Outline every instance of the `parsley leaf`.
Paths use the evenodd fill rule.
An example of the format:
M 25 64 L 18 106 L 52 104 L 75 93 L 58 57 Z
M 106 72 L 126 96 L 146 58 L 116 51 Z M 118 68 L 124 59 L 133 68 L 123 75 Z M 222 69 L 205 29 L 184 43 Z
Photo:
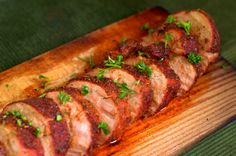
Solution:
M 21 119 L 17 119 L 16 122 L 19 127 L 22 126 L 22 120 Z
M 149 30 L 150 26 L 149 28 L 149 23 L 144 23 L 146 24 L 142 25 L 140 29 L 143 30 Z
M 126 83 L 119 83 L 115 82 L 116 85 L 119 89 L 119 93 L 120 91 L 119 97 L 120 99 L 124 99 L 128 94 L 132 94 L 135 92 L 129 88 L 128 87 Z
M 167 33 L 165 33 L 164 40 L 164 45 L 166 49 L 167 47 L 169 42 L 173 39 L 171 34 Z
M 49 79 L 49 78 L 41 74 L 39 75 L 39 79 Z
M 35 131 L 35 136 L 38 137 L 40 136 L 41 132 L 40 128 L 36 128 Z
M 88 63 L 91 68 L 94 68 L 96 66 L 94 62 L 93 55 L 91 55 L 87 58 L 82 58 L 78 56 L 77 58 L 82 61 Z
M 138 55 L 140 56 L 144 56 L 145 57 L 150 58 L 150 55 L 142 51 L 138 51 Z
M 83 95 L 87 95 L 89 92 L 89 87 L 87 86 L 82 86 L 81 91 L 82 96 Z
M 139 72 L 147 74 L 149 77 L 151 76 L 152 72 L 151 68 L 144 63 L 144 61 L 138 61 L 140 62 L 136 63 L 134 67 L 139 71 Z
M 105 135 L 107 135 L 111 132 L 110 131 L 108 127 L 108 124 L 105 122 L 99 122 L 98 127 L 98 128 L 102 130 Z
M 191 24 L 188 20 L 188 22 L 179 22 L 178 21 L 177 26 L 184 29 L 187 35 L 190 35 Z
M 66 104 L 65 103 L 70 101 L 70 97 L 66 92 L 62 91 L 60 91 L 58 96 L 59 100 L 62 104 Z
M 56 116 L 56 121 L 61 121 L 62 120 L 62 116 L 59 114 L 57 115 Z
M 124 63 L 123 60 L 123 55 L 120 54 L 118 55 L 116 60 L 113 59 L 109 56 L 108 55 L 108 59 L 104 61 L 105 66 L 108 67 L 118 68 L 122 68 L 122 64 Z
M 166 22 L 170 24 L 175 22 L 177 20 L 171 15 L 169 15 L 166 20 Z
M 105 70 L 104 69 L 100 69 L 97 74 L 97 78 L 100 80 L 102 80 L 104 78 Z
M 39 98 L 44 98 L 46 95 L 46 93 L 44 93 L 40 95 Z
M 192 64 L 197 64 L 202 60 L 202 56 L 197 54 L 193 52 L 190 52 L 187 57 L 187 60 Z

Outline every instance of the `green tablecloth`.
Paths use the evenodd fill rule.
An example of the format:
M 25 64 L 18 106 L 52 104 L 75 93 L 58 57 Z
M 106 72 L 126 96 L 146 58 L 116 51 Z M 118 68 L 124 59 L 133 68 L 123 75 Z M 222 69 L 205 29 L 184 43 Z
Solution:
M 62 44 L 72 40 L 106 25 L 135 13 L 146 8 L 156 6 L 162 6 L 171 12 L 178 10 L 185 9 L 201 8 L 205 10 L 213 16 L 219 29 L 222 43 L 222 56 L 236 67 L 236 1 L 232 0 L 160 0 L 96 0 L 72 0 L 68 1 L 52 0 L 0 0 L 0 53 L 1 57 L 0 66 L 0 72 L 42 53 L 47 50 L 54 48 Z M 236 120 L 226 127 L 204 139 L 190 150 L 184 153 L 186 155 L 231 155 L 236 154 Z

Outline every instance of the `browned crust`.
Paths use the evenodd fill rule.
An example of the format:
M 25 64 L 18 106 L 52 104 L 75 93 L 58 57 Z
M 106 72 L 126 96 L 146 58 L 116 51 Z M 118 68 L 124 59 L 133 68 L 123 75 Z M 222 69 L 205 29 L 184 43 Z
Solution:
M 59 122 L 52 120 L 51 122 L 50 120 L 50 125 L 51 135 L 53 139 L 54 149 L 56 155 L 60 156 L 64 156 L 66 153 L 70 145 L 70 137 L 71 137 L 65 121 L 61 121 Z
M 23 101 L 21 101 L 33 107 L 40 113 L 44 116 L 50 118 L 51 120 L 49 126 L 50 126 L 51 134 L 53 138 L 53 142 L 54 146 L 55 154 L 60 155 L 64 155 L 69 147 L 70 141 L 70 136 L 69 131 L 65 122 L 64 119 L 62 121 L 58 122 L 55 121 L 56 116 L 59 114 L 61 114 L 60 110 L 57 104 L 50 99 L 46 98 L 32 98 Z
M 168 63 L 168 60 L 166 60 L 162 62 L 154 61 L 153 59 L 152 63 L 156 64 L 156 65 L 161 71 L 164 74 L 168 81 L 167 82 L 167 93 L 165 95 L 164 100 L 160 106 L 157 111 L 161 110 L 164 107 L 174 98 L 177 96 L 177 92 L 179 91 L 180 85 L 180 80 L 178 76 L 175 73 L 170 67 Z
M 5 147 L 3 143 L 0 141 L 0 156 L 7 156 L 7 152 Z
M 41 143 L 40 139 L 38 138 L 34 135 L 35 129 L 34 127 L 30 127 L 30 126 L 24 124 L 24 122 L 20 128 L 16 123 L 16 118 L 15 118 L 12 116 L 4 117 L 2 116 L 0 120 L 2 121 L 0 122 L 6 125 L 9 125 L 14 128 L 18 138 L 22 146 L 26 149 L 27 149 L 28 154 L 40 156 L 43 156 L 44 154 L 44 150 Z
M 151 102 L 153 98 L 153 91 L 151 87 L 151 83 L 149 78 L 146 75 L 139 72 L 132 66 L 125 64 L 123 65 L 123 69 L 124 69 L 131 74 L 137 79 L 135 80 L 140 80 L 140 85 L 142 93 L 142 105 L 143 103 L 141 110 L 140 108 L 140 112 L 138 116 L 139 117 L 143 116 L 148 110 L 150 106 Z
M 84 76 L 77 79 L 78 80 L 87 81 L 98 85 L 105 89 L 105 90 L 109 96 L 110 97 L 112 98 L 116 105 L 118 110 L 120 123 L 118 123 L 118 127 L 115 128 L 115 130 L 112 135 L 110 141 L 119 139 L 122 133 L 130 122 L 131 120 L 131 118 L 128 106 L 127 99 L 120 99 L 118 96 L 119 91 L 118 89 L 111 79 L 107 78 L 103 78 L 102 80 L 99 80 L 95 77 L 88 76 Z
M 100 130 L 98 128 L 98 124 L 101 120 L 100 121 L 100 116 L 99 114 L 93 105 L 87 100 L 83 98 L 82 97 L 82 96 L 79 89 L 68 87 L 61 88 L 74 98 L 78 103 L 79 105 L 80 103 L 87 116 L 92 126 L 92 141 L 91 148 L 92 148 L 97 145 L 97 142 L 100 134 Z
M 36 110 L 45 116 L 49 118 L 55 119 L 56 115 L 60 114 L 60 110 L 57 104 L 52 100 L 48 98 L 30 98 L 32 99 L 27 99 L 23 101 L 21 101 L 30 105 L 36 109 Z
M 213 32 L 213 37 L 212 35 L 213 40 L 212 43 L 210 47 L 211 48 L 207 50 L 207 52 L 218 53 L 220 52 L 220 37 L 219 32 L 213 19 L 209 14 L 202 10 L 196 10 L 198 11 L 205 15 L 208 19 L 212 28 Z

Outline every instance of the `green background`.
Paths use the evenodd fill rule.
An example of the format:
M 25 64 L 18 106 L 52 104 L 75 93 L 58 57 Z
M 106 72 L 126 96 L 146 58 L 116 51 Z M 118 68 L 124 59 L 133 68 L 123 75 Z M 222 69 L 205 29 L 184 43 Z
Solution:
M 144 9 L 155 6 L 162 6 L 171 12 L 183 9 L 195 9 L 200 8 L 206 10 L 214 18 L 221 35 L 222 55 L 227 60 L 236 67 L 236 1 L 232 0 L 147 0 L 83 0 L 66 0 L 68 1 L 52 0 L 0 0 L 0 71 L 2 71 L 60 45 L 77 38 L 106 25 L 126 17 Z M 201 141 L 191 149 L 190 149 L 183 154 L 188 155 L 236 155 L 236 121 L 235 121 Z

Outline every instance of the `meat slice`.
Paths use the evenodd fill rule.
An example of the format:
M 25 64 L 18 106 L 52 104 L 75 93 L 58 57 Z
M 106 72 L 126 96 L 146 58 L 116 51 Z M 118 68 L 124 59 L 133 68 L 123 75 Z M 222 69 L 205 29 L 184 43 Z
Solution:
M 13 103 L 8 105 L 3 109 L 3 113 L 10 112 L 18 111 L 22 115 L 23 115 L 31 122 L 32 122 L 33 127 L 37 128 L 39 129 L 41 133 L 40 132 L 39 138 L 41 142 L 44 149 L 45 155 L 65 155 L 69 147 L 70 141 L 70 135 L 66 123 L 63 118 L 61 122 L 59 122 L 55 120 L 58 114 L 62 114 L 59 109 L 56 103 L 55 104 L 52 100 L 45 98 L 42 99 L 38 98 L 31 98 L 33 99 L 29 99 L 22 101 Z
M 105 134 L 105 133 L 101 131 L 100 134 L 101 139 L 99 139 L 99 144 L 101 144 L 105 142 L 112 142 L 115 140 L 119 139 L 126 126 L 130 123 L 130 115 L 128 105 L 126 100 L 123 100 L 118 97 L 118 89 L 111 79 L 105 78 L 103 80 L 99 80 L 95 77 L 86 76 L 80 78 L 76 80 L 71 81 L 67 86 L 68 87 L 79 89 L 82 93 L 85 86 L 88 90 L 87 94 L 84 94 L 83 98 L 91 102 L 98 112 L 99 112 L 101 121 L 99 121 L 104 123 L 104 122 L 108 125 L 108 129 L 110 133 Z
M 192 34 L 197 37 L 198 41 L 199 42 L 201 46 L 200 48 L 208 59 L 210 61 L 208 62 L 213 62 L 218 58 L 220 50 L 220 40 L 219 33 L 213 20 L 205 11 L 201 10 L 193 10 L 189 11 L 181 11 L 174 14 L 173 15 L 173 16 L 177 21 L 178 22 L 188 21 L 192 24 L 190 34 Z
M 26 125 L 28 124 L 22 123 L 22 125 L 17 125 L 17 119 L 11 115 L 11 116 L 2 115 L 0 120 L 1 124 L 0 129 L 4 126 L 6 127 L 4 130 L 4 128 L 0 130 L 1 131 L 0 136 L 1 142 L 4 144 L 0 144 L 1 145 L 2 145 L 5 155 L 14 155 L 21 156 L 19 155 L 26 156 L 43 156 L 44 154 L 44 150 L 39 139 L 34 135 L 35 129 L 36 128 Z M 14 146 L 11 144 L 11 137 L 13 137 L 12 139 L 16 139 L 15 145 Z M 15 148 L 16 145 L 16 147 L 18 146 L 20 148 Z
M 180 80 L 181 84 L 180 88 L 178 92 L 178 97 L 187 91 L 189 91 L 192 86 L 196 80 L 196 79 L 198 76 L 197 70 L 196 70 L 195 66 L 188 62 L 188 60 L 183 56 L 174 56 L 176 57 L 171 57 L 168 62 L 170 66 L 178 76 Z
M 152 99 L 152 91 L 149 78 L 146 76 L 137 72 L 134 67 L 127 65 L 123 65 L 123 67 L 121 68 L 111 68 L 113 69 L 98 68 L 93 70 L 89 73 L 88 74 L 92 76 L 97 76 L 99 72 L 99 71 L 103 70 L 104 72 L 104 77 L 112 79 L 112 80 L 121 84 L 126 83 L 129 89 L 133 91 L 133 93 L 127 95 L 127 98 L 130 110 L 129 110 L 131 114 L 131 122 L 135 121 L 136 120 L 142 116 L 148 110 L 150 103 Z
M 61 112 L 63 112 L 63 117 L 67 123 L 69 130 L 71 136 L 73 136 L 71 139 L 70 146 L 68 150 L 67 155 L 85 155 L 88 151 L 95 143 L 98 138 L 98 134 L 99 132 L 98 127 L 98 123 L 99 121 L 97 113 L 92 106 L 90 102 L 82 98 L 82 94 L 81 96 L 79 89 L 69 88 L 60 88 L 46 93 L 46 98 L 52 99 L 59 107 Z M 63 96 L 67 96 L 69 98 L 63 103 L 59 98 Z
M 139 62 L 143 61 L 150 67 L 152 71 L 152 75 L 150 77 L 151 85 L 153 89 L 153 100 L 149 109 L 148 115 L 154 114 L 156 112 L 168 104 L 170 100 L 174 98 L 180 86 L 180 82 L 178 77 L 173 70 L 169 67 L 167 63 L 155 61 L 155 60 L 148 59 L 138 56 L 140 57 L 134 57 L 129 59 L 124 62 L 130 65 L 134 65 Z
M 4 146 L 3 142 L 0 141 L 0 156 L 7 156 L 7 153 L 5 145 Z M 8 155 L 9 155 L 9 154 L 8 153 Z

